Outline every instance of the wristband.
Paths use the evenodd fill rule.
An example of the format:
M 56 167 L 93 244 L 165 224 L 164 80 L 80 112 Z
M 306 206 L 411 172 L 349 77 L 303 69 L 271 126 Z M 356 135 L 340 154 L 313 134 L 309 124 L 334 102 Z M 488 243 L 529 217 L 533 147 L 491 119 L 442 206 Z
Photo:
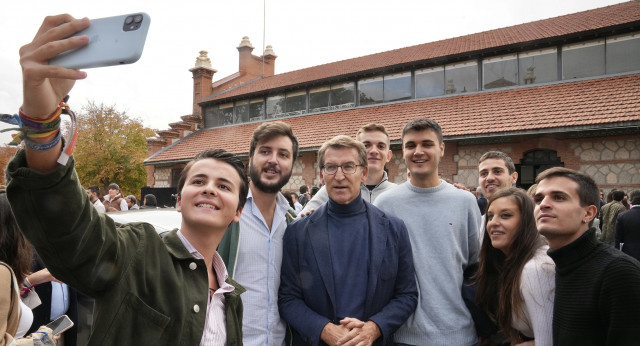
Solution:
M 38 143 L 31 140 L 30 140 L 28 136 L 25 140 L 26 146 L 30 149 L 34 151 L 46 151 L 51 149 L 55 147 L 60 141 L 62 136 L 61 137 L 61 132 L 57 129 L 57 134 L 54 139 L 53 141 L 45 143 Z
M 31 117 L 26 114 L 20 108 L 18 116 L 8 116 L 0 117 L 0 121 L 19 125 L 19 128 L 11 128 L 0 130 L 2 132 L 13 130 L 19 131 L 13 138 L 9 145 L 17 146 L 24 140 L 28 149 L 36 151 L 46 151 L 55 148 L 62 138 L 60 127 L 61 122 L 60 115 L 65 114 L 69 115 L 71 119 L 71 125 L 66 137 L 67 139 L 57 162 L 65 166 L 74 151 L 78 137 L 76 116 L 67 103 L 69 97 L 67 95 L 58 105 L 57 109 L 48 117 L 44 119 L 39 119 Z M 49 143 L 37 143 L 31 139 L 39 139 L 43 140 L 52 139 Z

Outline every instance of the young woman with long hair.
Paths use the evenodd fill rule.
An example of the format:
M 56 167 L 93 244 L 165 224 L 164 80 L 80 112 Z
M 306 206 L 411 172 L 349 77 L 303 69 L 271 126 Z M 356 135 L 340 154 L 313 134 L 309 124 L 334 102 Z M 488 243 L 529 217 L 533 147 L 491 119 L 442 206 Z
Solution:
M 538 233 L 534 217 L 534 203 L 524 190 L 516 188 L 505 188 L 494 194 L 488 201 L 485 232 L 479 258 L 479 268 L 474 278 L 477 285 L 476 302 L 494 321 L 508 338 L 512 345 L 534 340 L 536 345 L 552 345 L 552 327 L 555 284 L 555 267 L 553 261 L 546 254 L 548 247 L 543 237 Z
M 0 262 L 6 263 L 11 269 L 15 275 L 15 280 L 19 287 L 30 272 L 32 262 L 33 254 L 31 245 L 22 234 L 14 218 L 8 201 L 6 195 L 4 187 L 0 187 Z M 3 280 L 0 294 L 2 295 L 3 306 L 0 307 L 0 316 L 11 316 L 10 306 L 9 301 L 19 305 L 20 312 L 13 317 L 18 317 L 18 321 L 0 321 L 0 324 L 7 328 L 7 326 L 18 328 L 10 333 L 6 330 L 0 331 L 0 337 L 5 336 L 6 340 L 11 340 L 7 335 L 11 337 L 16 336 L 21 337 L 26 333 L 31 325 L 33 318 L 31 310 L 16 297 L 12 301 L 10 287 L 12 289 L 11 280 L 8 283 Z M 1 275 L 4 279 L 11 276 Z M 1 267 L 0 270 L 7 270 L 6 267 Z

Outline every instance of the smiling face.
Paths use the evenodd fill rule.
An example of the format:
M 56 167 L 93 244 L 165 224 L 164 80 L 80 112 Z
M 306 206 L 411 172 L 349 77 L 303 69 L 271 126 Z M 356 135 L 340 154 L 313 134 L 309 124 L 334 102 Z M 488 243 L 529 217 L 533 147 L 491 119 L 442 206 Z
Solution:
M 238 222 L 242 210 L 239 206 L 239 191 L 241 187 L 241 179 L 236 170 L 230 164 L 214 159 L 203 159 L 194 163 L 190 168 L 176 205 L 177 211 L 182 213 L 182 232 L 207 232 L 225 230 L 231 222 Z
M 412 185 L 420 187 L 431 187 L 439 185 L 438 169 L 439 163 L 444 154 L 444 143 L 439 143 L 438 137 L 434 131 L 428 129 L 419 131 L 410 131 L 405 134 L 403 138 L 403 155 L 408 169 L 410 173 L 410 178 Z
M 492 158 L 482 161 L 479 165 L 479 185 L 486 198 L 489 198 L 498 190 L 503 188 L 512 186 L 517 180 L 517 173 L 515 172 L 510 174 L 504 160 L 497 158 Z
M 255 151 L 249 163 L 249 171 L 252 185 L 262 192 L 269 193 L 277 193 L 289 180 L 292 173 L 293 159 L 293 144 L 290 138 L 286 136 L 278 136 L 268 140 L 257 144 Z
M 556 176 L 541 180 L 538 184 L 534 198 L 535 204 L 534 214 L 537 227 L 540 233 L 547 238 L 551 249 L 556 249 L 569 244 L 582 235 L 589 227 L 589 222 L 594 218 L 597 211 L 596 207 L 592 205 L 588 206 L 581 206 L 578 191 L 578 183 L 569 178 L 561 176 Z
M 369 175 L 380 176 L 380 179 L 386 163 L 391 159 L 392 153 L 389 146 L 389 139 L 383 132 L 377 131 L 366 131 L 364 132 L 360 132 L 357 136 L 357 140 L 363 143 L 366 148 L 369 171 Z
M 326 174 L 321 170 L 320 175 L 325 184 L 328 195 L 333 201 L 339 204 L 348 204 L 358 197 L 360 193 L 360 186 L 366 179 L 368 172 L 368 167 L 357 166 L 354 174 L 345 174 L 340 167 L 335 174 Z M 329 147 L 324 154 L 324 166 L 329 164 L 341 166 L 349 163 L 356 165 L 360 165 L 358 151 L 354 148 L 349 147 L 335 148 Z
M 516 202 L 510 197 L 502 197 L 493 201 L 489 206 L 486 215 L 487 219 L 486 230 L 490 237 L 492 246 L 501 251 L 508 256 L 514 239 L 522 220 L 521 212 Z

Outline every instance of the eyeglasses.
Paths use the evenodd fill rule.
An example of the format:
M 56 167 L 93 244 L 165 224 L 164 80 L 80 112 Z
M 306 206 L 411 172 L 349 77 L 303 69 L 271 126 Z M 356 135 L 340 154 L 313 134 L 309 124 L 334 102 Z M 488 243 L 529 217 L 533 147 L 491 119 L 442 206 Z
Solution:
M 340 168 L 341 168 L 343 173 L 346 174 L 353 174 L 357 171 L 357 167 L 361 166 L 363 165 L 358 165 L 354 163 L 347 163 L 342 165 L 328 164 L 322 166 L 322 169 L 325 174 L 333 175 L 337 173 L 339 167 Z

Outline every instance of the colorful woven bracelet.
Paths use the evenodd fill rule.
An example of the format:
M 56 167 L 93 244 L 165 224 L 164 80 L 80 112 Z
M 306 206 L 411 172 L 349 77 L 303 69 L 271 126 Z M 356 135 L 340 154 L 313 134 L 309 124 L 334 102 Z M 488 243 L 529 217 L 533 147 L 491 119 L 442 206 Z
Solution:
M 22 116 L 22 111 L 20 111 L 21 116 L 20 118 L 23 128 L 27 127 L 28 128 L 40 130 L 47 130 L 58 129 L 61 123 L 61 119 L 59 115 L 56 118 L 49 122 L 37 122 Z
M 13 140 L 8 144 L 13 145 L 18 145 L 24 140 L 28 149 L 36 151 L 44 151 L 52 149 L 61 141 L 62 137 L 60 129 L 61 120 L 60 114 L 68 114 L 71 119 L 71 125 L 67 134 L 65 143 L 57 162 L 65 166 L 69 159 L 74 152 L 78 137 L 76 116 L 67 103 L 69 96 L 67 95 L 59 104 L 56 110 L 50 116 L 45 119 L 38 119 L 28 116 L 20 108 L 18 116 L 11 116 L 6 119 L 0 118 L 0 121 L 10 123 L 14 125 L 18 122 L 19 128 L 11 128 L 0 130 L 2 132 L 13 130 L 20 131 L 13 136 Z M 52 142 L 42 143 L 38 143 L 32 140 L 36 138 L 42 140 L 53 138 Z
M 59 103 L 59 104 L 56 110 L 47 118 L 43 119 L 33 118 L 27 115 L 23 112 L 21 107 L 19 111 L 20 118 L 23 124 L 27 126 L 39 129 L 43 129 L 49 123 L 53 122 L 61 116 L 63 108 L 66 105 L 64 100 Z M 28 125 L 24 124 L 28 122 Z
M 53 138 L 60 130 L 58 129 L 54 129 L 54 130 L 47 132 L 36 132 L 38 133 L 28 132 L 26 134 L 27 138 L 34 139 L 40 139 L 44 140 Z
M 32 141 L 31 141 L 28 136 L 25 140 L 26 146 L 30 149 L 34 151 L 46 151 L 51 149 L 55 147 L 60 141 L 62 136 L 60 131 L 58 129 L 57 134 L 57 135 L 53 140 L 53 141 L 45 143 L 39 143 Z

